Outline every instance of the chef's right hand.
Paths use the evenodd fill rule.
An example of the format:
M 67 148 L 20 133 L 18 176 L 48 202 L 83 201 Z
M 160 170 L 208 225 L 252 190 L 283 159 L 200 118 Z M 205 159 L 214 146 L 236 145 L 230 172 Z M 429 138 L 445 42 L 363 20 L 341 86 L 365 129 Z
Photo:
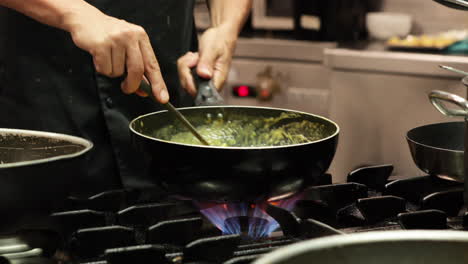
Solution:
M 144 29 L 140 26 L 107 15 L 97 10 L 69 18 L 69 31 L 75 44 L 80 48 L 88 52 L 93 56 L 93 60 L 96 71 L 104 75 L 111 77 L 115 77 L 122 76 L 126 71 L 127 75 L 121 86 L 123 92 L 128 94 L 135 93 L 145 97 L 144 92 L 137 90 L 145 75 L 152 86 L 154 95 L 162 103 L 166 103 L 169 99 L 169 97 L 165 83 L 162 77 L 159 65 L 148 36 Z

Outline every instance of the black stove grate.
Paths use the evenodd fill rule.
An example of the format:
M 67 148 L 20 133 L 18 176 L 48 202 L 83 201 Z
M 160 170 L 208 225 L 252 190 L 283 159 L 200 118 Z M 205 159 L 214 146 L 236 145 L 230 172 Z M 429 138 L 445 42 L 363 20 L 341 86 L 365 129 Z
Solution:
M 145 262 L 160 263 L 250 263 L 256 258 L 277 248 L 303 240 L 344 233 L 404 229 L 450 229 L 463 230 L 468 229 L 468 214 L 463 212 L 463 188 L 461 184 L 428 176 L 394 180 L 389 178 L 393 169 L 391 165 L 361 168 L 349 174 L 348 183 L 331 184 L 331 175 L 325 175 L 321 181 L 322 185 L 310 187 L 304 191 L 292 212 L 271 204 L 264 205 L 266 213 L 278 222 L 280 227 L 269 237 L 255 239 L 247 236 L 246 217 L 237 217 L 243 233 L 239 235 L 225 235 L 206 219 L 191 201 L 172 200 L 165 195 L 153 190 L 112 190 L 86 198 L 71 197 L 60 211 L 51 215 L 53 230 L 23 230 L 14 237 L 0 238 L 0 256 L 0 263 L 83 263 L 116 264 Z M 14 252 L 7 251 L 12 244 L 24 246 Z M 265 219 L 255 219 L 259 223 L 264 224 Z M 227 219 L 227 224 L 234 219 Z

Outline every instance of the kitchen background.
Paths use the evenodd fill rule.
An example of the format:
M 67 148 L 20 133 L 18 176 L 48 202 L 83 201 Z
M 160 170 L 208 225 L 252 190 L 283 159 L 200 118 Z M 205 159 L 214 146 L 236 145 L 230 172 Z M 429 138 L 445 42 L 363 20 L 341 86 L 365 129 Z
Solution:
M 252 13 L 239 39 L 228 80 L 222 94 L 228 104 L 269 106 L 294 109 L 325 116 L 339 124 L 341 130 L 337 153 L 328 174 L 316 175 L 313 170 L 280 162 L 271 166 L 270 158 L 277 155 L 265 152 L 266 159 L 237 160 L 238 152 L 197 148 L 178 146 L 173 153 L 168 146 L 161 157 L 151 150 L 152 174 L 159 187 L 108 190 L 88 196 L 78 195 L 69 196 L 71 188 L 80 188 L 81 156 L 42 163 L 0 164 L 0 176 L 3 189 L 0 198 L 0 264 L 32 264 L 83 263 L 104 264 L 153 263 L 163 264 L 206 263 L 210 264 L 353 263 L 467 263 L 468 197 L 468 180 L 462 183 L 425 175 L 413 163 L 405 136 L 408 130 L 426 124 L 451 121 L 435 110 L 428 100 L 428 93 L 436 89 L 456 93 L 464 97 L 467 93 L 459 75 L 438 67 L 446 65 L 468 71 L 468 18 L 466 12 L 449 9 L 430 0 L 289 0 L 254 0 Z M 13 131 L 14 138 L 6 136 L 5 153 L 27 150 L 48 154 L 64 146 L 40 148 L 34 138 L 20 135 L 21 143 L 18 148 L 18 132 Z M 210 169 L 199 161 L 193 170 L 191 162 L 179 162 L 186 152 L 206 159 L 212 153 L 233 162 L 212 162 Z M 38 134 L 79 150 L 91 148 L 90 142 L 49 134 Z M 210 24 L 205 0 L 196 4 L 196 24 L 200 32 Z M 453 169 L 462 167 L 464 161 L 450 156 L 444 160 Z M 144 138 L 143 146 L 152 147 L 166 146 L 155 142 L 147 143 L 148 137 L 136 136 L 134 142 Z M 314 184 L 295 194 L 289 192 L 303 184 Z M 297 153 L 288 149 L 278 155 L 281 159 Z M 275 262 L 268 253 L 272 252 L 286 261 Z M 262 195 L 268 191 L 268 197 L 252 198 L 251 194 Z M 238 171 L 246 171 L 262 177 L 257 178 Z M 316 156 L 328 156 L 325 150 Z M 207 194 L 217 200 L 206 199 Z
M 394 164 L 393 177 L 413 177 L 425 174 L 414 165 L 405 137 L 408 130 L 424 124 L 453 121 L 441 115 L 430 103 L 427 94 L 434 89 L 443 90 L 461 95 L 467 94 L 459 75 L 440 69 L 438 65 L 443 64 L 468 70 L 468 58 L 463 48 L 454 51 L 446 48 L 422 49 L 407 36 L 413 34 L 418 41 L 422 37 L 465 39 L 468 27 L 468 17 L 465 12 L 444 7 L 431 0 L 328 1 L 324 4 L 315 4 L 311 1 L 254 0 L 252 15 L 244 29 L 238 43 L 229 78 L 223 93 L 229 104 L 270 106 L 299 110 L 325 116 L 337 122 L 341 129 L 337 153 L 330 169 L 334 182 L 344 182 L 349 171 L 363 165 Z M 197 1 L 196 25 L 201 31 L 210 24 L 205 1 Z M 381 12 L 403 14 L 407 16 L 369 20 L 369 12 Z M 393 49 L 387 39 L 398 36 L 409 42 L 405 49 Z M 401 27 L 400 32 L 393 34 L 388 30 Z M 302 8 L 294 9 L 295 4 Z
M 432 33 L 455 29 L 468 28 L 468 18 L 465 12 L 442 7 L 435 2 L 426 0 L 413 0 L 409 1 L 401 0 L 383 0 L 382 2 L 381 11 L 388 12 L 396 12 L 410 14 L 414 20 L 412 32 L 415 33 Z

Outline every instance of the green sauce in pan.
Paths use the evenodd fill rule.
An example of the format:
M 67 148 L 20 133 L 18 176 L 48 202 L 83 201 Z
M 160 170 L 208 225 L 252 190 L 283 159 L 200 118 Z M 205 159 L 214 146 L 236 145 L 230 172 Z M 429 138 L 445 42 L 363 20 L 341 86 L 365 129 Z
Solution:
M 327 134 L 325 125 L 319 123 L 301 119 L 299 114 L 291 113 L 282 113 L 279 117 L 261 118 L 247 118 L 244 116 L 229 116 L 228 120 L 221 118 L 207 118 L 204 124 L 196 125 L 197 130 L 208 142 L 211 146 L 236 147 L 251 147 L 280 146 L 304 143 L 318 140 L 324 138 Z M 189 132 L 173 125 L 169 125 L 155 131 L 152 136 L 164 140 L 186 144 L 201 145 L 201 143 Z

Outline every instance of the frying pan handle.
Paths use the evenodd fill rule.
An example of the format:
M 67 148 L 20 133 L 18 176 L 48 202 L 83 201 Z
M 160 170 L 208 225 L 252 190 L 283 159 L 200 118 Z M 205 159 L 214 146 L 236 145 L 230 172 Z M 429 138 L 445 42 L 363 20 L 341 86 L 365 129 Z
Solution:
M 191 71 L 195 86 L 197 90 L 197 94 L 195 98 L 195 106 L 210 106 L 223 105 L 224 101 L 223 99 L 217 90 L 212 80 L 203 78 L 196 73 L 196 67 L 192 67 Z
M 436 90 L 429 93 L 429 98 L 431 102 L 438 111 L 447 116 L 455 116 L 466 117 L 468 110 L 468 102 L 463 97 L 450 93 L 443 91 Z M 447 107 L 444 103 L 449 103 L 455 105 L 461 109 L 451 108 Z

